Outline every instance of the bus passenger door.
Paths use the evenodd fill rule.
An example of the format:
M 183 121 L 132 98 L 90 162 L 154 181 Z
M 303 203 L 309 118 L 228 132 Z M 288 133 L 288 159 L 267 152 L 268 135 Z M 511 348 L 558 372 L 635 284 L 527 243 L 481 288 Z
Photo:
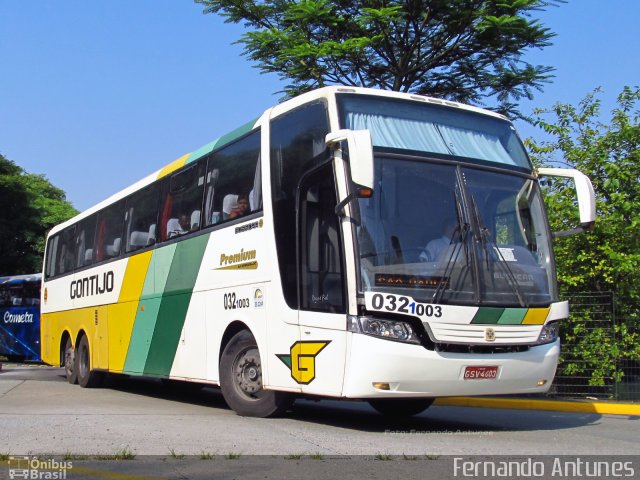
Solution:
M 302 392 L 341 396 L 344 377 L 346 350 L 346 304 L 343 249 L 338 217 L 335 212 L 336 198 L 332 167 L 326 165 L 303 178 L 299 196 L 298 249 L 300 311 L 299 316 L 300 340 L 296 351 L 291 353 L 298 355 L 297 372 L 292 369 L 292 376 L 301 384 Z

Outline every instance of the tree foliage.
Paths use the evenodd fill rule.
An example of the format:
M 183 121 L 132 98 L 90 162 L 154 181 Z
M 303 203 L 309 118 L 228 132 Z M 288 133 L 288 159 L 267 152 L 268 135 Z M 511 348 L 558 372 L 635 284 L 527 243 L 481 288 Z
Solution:
M 13 162 L 0 155 L 0 227 L 0 275 L 7 275 L 31 273 L 41 271 L 46 232 L 54 226 L 78 213 L 66 199 L 64 192 L 50 183 L 43 175 L 29 174 Z
M 565 0 L 331 0 L 194 0 L 205 6 L 204 13 L 218 13 L 231 23 L 241 23 L 248 29 L 238 42 L 244 46 L 244 52 L 264 72 L 273 72 L 290 82 L 284 90 L 288 97 L 321 86 L 333 84 L 369 87 L 437 96 L 468 103 L 481 103 L 482 98 L 493 98 L 503 113 L 517 113 L 517 101 L 523 97 L 531 98 L 534 89 L 539 89 L 550 77 L 551 67 L 530 65 L 521 58 L 526 49 L 547 47 L 554 34 L 531 15 L 535 12 Z
M 565 332 L 565 342 L 569 342 L 595 370 L 592 383 L 599 383 L 603 377 L 621 378 L 622 373 L 615 361 L 619 357 L 640 359 L 640 330 L 637 325 L 640 315 L 640 177 L 640 88 L 625 87 L 619 95 L 609 121 L 601 121 L 599 89 L 590 94 L 576 106 L 558 103 L 550 110 L 535 111 L 533 122 L 548 134 L 549 140 L 528 143 L 535 161 L 542 164 L 551 165 L 561 162 L 588 175 L 593 183 L 597 199 L 597 220 L 594 229 L 588 233 L 556 240 L 555 250 L 559 281 L 565 297 L 592 292 L 615 292 L 616 323 L 613 336 L 602 328 L 588 329 L 588 319 L 581 315 L 572 315 L 571 322 Z M 577 215 L 572 217 L 566 213 L 576 211 L 574 204 L 575 195 L 566 183 L 561 182 L 548 185 L 546 200 L 552 231 L 565 230 L 577 224 Z M 578 365 L 569 365 L 570 370 L 579 371 Z

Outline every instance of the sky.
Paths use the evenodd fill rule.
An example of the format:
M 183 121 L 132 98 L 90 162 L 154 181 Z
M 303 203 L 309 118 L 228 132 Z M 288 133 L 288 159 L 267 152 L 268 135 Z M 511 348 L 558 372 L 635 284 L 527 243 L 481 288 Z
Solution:
M 279 100 L 284 84 L 274 75 L 264 75 L 243 56 L 241 46 L 233 44 L 243 32 L 243 27 L 225 23 L 215 14 L 202 15 L 202 6 L 189 0 L 0 0 L 0 153 L 31 173 L 40 173 L 66 192 L 68 200 L 79 210 L 86 209 L 176 159 L 256 117 Z M 532 102 L 523 102 L 520 109 L 526 114 L 536 107 L 548 108 L 559 101 L 574 104 L 599 85 L 603 88 L 603 111 L 609 110 L 624 85 L 640 85 L 640 35 L 636 34 L 640 10 L 640 0 L 571 0 L 566 4 L 539 13 L 540 21 L 557 34 L 551 47 L 527 52 L 523 58 L 528 62 L 556 67 L 555 78 Z M 516 123 L 523 137 L 535 137 L 542 133 L 526 124 Z

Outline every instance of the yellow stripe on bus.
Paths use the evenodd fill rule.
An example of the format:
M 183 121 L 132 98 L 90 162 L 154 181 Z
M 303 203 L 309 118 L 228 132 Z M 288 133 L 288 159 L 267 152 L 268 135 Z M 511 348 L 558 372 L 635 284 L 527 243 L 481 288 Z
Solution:
M 110 324 L 109 333 L 109 370 L 119 372 L 123 370 L 127 353 L 143 287 L 153 252 L 148 251 L 129 258 L 119 298 L 117 304 L 109 305 L 109 320 Z
M 170 174 L 185 165 L 186 161 L 191 154 L 186 154 L 179 158 L 168 165 L 161 169 L 160 173 L 158 175 L 158 179 L 162 178 Z
M 530 308 L 525 316 L 524 320 L 523 320 L 522 324 L 536 325 L 540 325 L 544 324 L 551 308 Z

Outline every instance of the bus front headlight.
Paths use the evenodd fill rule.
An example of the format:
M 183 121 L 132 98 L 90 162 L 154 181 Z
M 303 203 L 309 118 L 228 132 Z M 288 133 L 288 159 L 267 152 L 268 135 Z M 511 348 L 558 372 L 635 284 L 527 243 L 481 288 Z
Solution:
M 419 344 L 420 342 L 412 326 L 407 322 L 403 321 L 389 320 L 366 316 L 349 316 L 348 321 L 348 330 L 353 332 L 360 333 L 386 339 L 408 343 Z
M 551 343 L 557 340 L 559 333 L 559 322 L 554 321 L 543 325 L 541 332 L 536 343 L 538 345 L 546 344 Z

